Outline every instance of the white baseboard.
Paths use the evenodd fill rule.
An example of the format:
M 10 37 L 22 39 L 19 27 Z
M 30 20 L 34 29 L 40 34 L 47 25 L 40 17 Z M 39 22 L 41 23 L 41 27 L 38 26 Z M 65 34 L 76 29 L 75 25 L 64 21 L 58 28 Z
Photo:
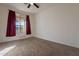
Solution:
M 9 37 L 5 37 L 1 40 L 0 41 L 1 42 L 6 42 L 11 41 L 18 40 L 26 38 L 32 37 L 32 35 L 23 35 L 25 36 L 21 36 Z
M 43 36 L 34 35 L 33 37 L 35 37 L 46 40 L 54 42 L 65 45 L 77 48 L 79 48 L 79 44 L 71 44 L 59 41 L 51 40 Z
M 79 48 L 79 44 L 72 44 L 59 41 L 52 40 L 46 37 L 38 35 L 27 35 L 23 36 L 20 36 L 16 37 L 18 36 L 14 37 L 6 37 L 2 39 L 4 40 L 0 40 L 0 42 L 6 42 L 11 41 L 18 40 L 31 37 L 35 37 L 46 40 L 51 41 L 65 45 L 73 47 Z

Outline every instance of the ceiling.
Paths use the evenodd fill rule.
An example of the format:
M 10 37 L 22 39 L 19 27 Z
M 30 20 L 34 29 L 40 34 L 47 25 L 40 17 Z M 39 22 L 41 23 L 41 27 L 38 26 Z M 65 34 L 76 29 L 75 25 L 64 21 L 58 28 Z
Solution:
M 38 8 L 37 8 L 33 5 L 29 8 L 26 7 L 28 6 L 23 3 L 6 3 L 4 4 L 15 8 L 22 11 L 32 13 L 37 13 L 51 7 L 52 5 L 52 3 L 38 3 L 36 4 L 40 7 Z
M 18 10 L 19 10 L 29 13 L 38 13 L 52 7 L 59 6 L 79 6 L 79 4 L 77 3 L 38 3 L 36 4 L 40 7 L 38 8 L 37 8 L 33 5 L 29 8 L 26 7 L 28 6 L 23 3 L 4 3 L 4 5 L 9 6 Z

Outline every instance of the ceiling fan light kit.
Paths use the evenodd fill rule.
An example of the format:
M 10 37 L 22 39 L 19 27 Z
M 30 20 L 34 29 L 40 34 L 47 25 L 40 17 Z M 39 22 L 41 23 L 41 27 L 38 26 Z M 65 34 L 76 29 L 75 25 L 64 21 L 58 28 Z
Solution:
M 33 5 L 33 3 L 29 3 L 32 5 Z

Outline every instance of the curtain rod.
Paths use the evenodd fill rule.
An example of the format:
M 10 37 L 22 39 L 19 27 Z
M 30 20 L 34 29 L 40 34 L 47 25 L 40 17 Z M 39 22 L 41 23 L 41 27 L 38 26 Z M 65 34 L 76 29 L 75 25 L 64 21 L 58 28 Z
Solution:
M 18 12 L 14 10 L 11 11 L 15 11 L 17 13 L 24 15 L 28 15 L 30 14 L 25 14 Z M 12 9 L 7 9 L 10 10 Z

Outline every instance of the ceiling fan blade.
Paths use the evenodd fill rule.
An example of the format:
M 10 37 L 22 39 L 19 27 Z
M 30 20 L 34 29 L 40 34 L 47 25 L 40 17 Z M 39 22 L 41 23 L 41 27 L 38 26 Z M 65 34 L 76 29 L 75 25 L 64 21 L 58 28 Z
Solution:
M 38 9 L 39 7 L 36 3 L 33 3 Z
M 31 4 L 27 4 L 29 5 L 26 7 L 30 8 Z
M 26 5 L 29 3 L 24 3 Z

